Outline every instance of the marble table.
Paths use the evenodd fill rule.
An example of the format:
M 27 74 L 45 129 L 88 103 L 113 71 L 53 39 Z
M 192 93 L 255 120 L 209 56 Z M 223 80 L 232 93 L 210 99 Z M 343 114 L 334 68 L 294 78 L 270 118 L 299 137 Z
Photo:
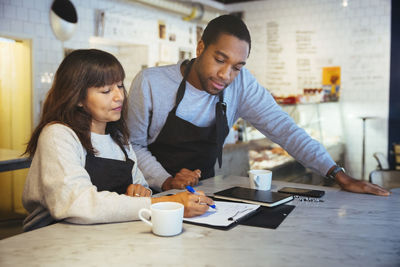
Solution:
M 349 193 L 333 188 L 273 181 L 273 191 L 285 186 L 305 187 L 325 190 L 324 202 L 303 202 L 296 199 L 290 203 L 297 206 L 276 230 L 239 225 L 228 231 L 218 230 L 184 223 L 183 233 L 173 237 L 159 237 L 152 234 L 148 226 L 140 221 L 97 225 L 76 225 L 60 223 L 9 238 L 0 241 L 0 266 L 325 266 L 400 266 L 400 189 L 392 189 L 392 196 L 386 197 Z M 248 186 L 247 178 L 232 176 L 228 177 L 219 176 L 204 181 L 196 188 L 209 194 L 233 186 Z

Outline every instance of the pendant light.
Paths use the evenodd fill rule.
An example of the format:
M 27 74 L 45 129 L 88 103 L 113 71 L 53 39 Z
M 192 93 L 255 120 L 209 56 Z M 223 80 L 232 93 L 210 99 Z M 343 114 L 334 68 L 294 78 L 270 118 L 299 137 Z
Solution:
M 50 21 L 52 29 L 57 39 L 63 42 L 71 38 L 75 31 L 77 25 L 78 19 L 76 10 L 73 4 L 68 0 L 55 0 L 52 4 L 50 12 Z

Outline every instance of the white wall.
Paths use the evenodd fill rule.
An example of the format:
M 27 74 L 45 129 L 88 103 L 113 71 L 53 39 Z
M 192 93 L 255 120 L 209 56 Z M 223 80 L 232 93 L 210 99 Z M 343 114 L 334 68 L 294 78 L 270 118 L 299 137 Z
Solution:
M 105 11 L 105 22 L 104 39 L 110 48 L 115 43 L 143 45 L 148 47 L 148 66 L 154 66 L 159 59 L 160 45 L 170 51 L 169 61 L 175 63 L 178 59 L 178 50 L 181 48 L 195 52 L 196 40 L 196 22 L 189 22 L 183 21 L 180 15 L 163 11 L 130 1 L 114 0 L 71 0 L 77 10 L 78 18 L 77 30 L 71 39 L 63 43 L 56 38 L 52 31 L 49 20 L 49 12 L 53 0 L 0 0 L 0 36 L 6 36 L 18 39 L 31 39 L 33 43 L 33 79 L 34 83 L 33 94 L 34 120 L 35 126 L 38 121 L 41 103 L 50 87 L 51 83 L 41 80 L 54 74 L 63 58 L 63 47 L 72 49 L 85 48 L 90 48 L 94 46 L 107 47 L 107 45 L 92 44 L 88 41 L 95 33 L 95 10 L 100 9 Z M 158 20 L 165 21 L 167 40 L 160 40 L 158 36 Z M 168 39 L 170 33 L 176 33 L 176 41 L 171 43 Z M 127 73 L 127 77 L 133 77 L 134 73 Z M 139 53 L 145 50 L 141 49 Z
M 341 0 L 265 0 L 248 3 L 228 5 L 229 11 L 244 11 L 244 19 L 250 30 L 252 37 L 252 50 L 247 66 L 263 85 L 276 95 L 300 94 L 305 86 L 321 87 L 321 66 L 341 66 L 342 74 L 342 89 L 340 102 L 346 151 L 346 167 L 354 177 L 361 177 L 362 141 L 362 123 L 361 116 L 377 116 L 377 119 L 366 120 L 366 175 L 377 166 L 372 154 L 378 151 L 386 153 L 388 138 L 389 69 L 390 65 L 390 28 L 391 0 L 348 0 L 348 6 L 343 8 Z M 298 51 L 300 43 L 296 38 L 306 38 L 302 45 L 306 44 L 306 49 Z M 297 63 L 302 59 L 302 64 Z

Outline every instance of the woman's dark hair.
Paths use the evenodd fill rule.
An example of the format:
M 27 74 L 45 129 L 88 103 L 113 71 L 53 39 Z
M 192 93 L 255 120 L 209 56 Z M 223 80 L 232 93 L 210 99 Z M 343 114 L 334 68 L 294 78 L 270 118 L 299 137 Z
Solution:
M 202 35 L 202 39 L 206 49 L 209 44 L 216 43 L 221 33 L 229 34 L 234 36 L 241 40 L 246 41 L 249 45 L 249 54 L 251 47 L 251 39 L 250 34 L 247 27 L 243 21 L 239 18 L 235 16 L 231 15 L 222 15 L 210 21 L 206 27 Z
M 80 49 L 72 52 L 64 58 L 55 75 L 53 84 L 47 95 L 43 108 L 39 124 L 34 131 L 28 144 L 25 153 L 32 157 L 36 150 L 40 133 L 45 126 L 50 123 L 61 123 L 71 128 L 77 135 L 81 143 L 88 152 L 95 153 L 91 140 L 90 128 L 92 119 L 91 115 L 82 107 L 77 106 L 81 103 L 85 103 L 88 88 L 93 87 L 101 87 L 123 81 L 125 77 L 125 73 L 121 64 L 114 56 L 104 51 L 93 49 Z M 127 145 L 129 141 L 129 131 L 125 120 L 127 113 L 127 106 L 126 91 L 124 87 L 124 98 L 120 120 L 107 123 L 106 131 L 119 146 Z

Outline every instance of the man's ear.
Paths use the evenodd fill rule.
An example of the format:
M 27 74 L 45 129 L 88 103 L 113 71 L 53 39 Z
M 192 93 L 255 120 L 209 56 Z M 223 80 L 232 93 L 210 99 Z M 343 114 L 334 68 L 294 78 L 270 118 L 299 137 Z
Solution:
M 197 45 L 196 52 L 196 56 L 199 57 L 202 53 L 204 50 L 205 46 L 203 40 L 200 40 Z

